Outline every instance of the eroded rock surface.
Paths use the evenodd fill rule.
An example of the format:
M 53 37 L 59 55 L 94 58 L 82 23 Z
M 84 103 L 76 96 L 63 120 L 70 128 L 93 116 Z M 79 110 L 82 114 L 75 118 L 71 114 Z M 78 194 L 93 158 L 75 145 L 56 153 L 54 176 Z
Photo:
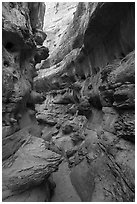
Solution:
M 21 201 L 25 202 L 30 201 L 34 202 L 37 201 L 50 201 L 51 194 L 52 189 L 50 184 L 49 177 L 53 171 L 57 170 L 58 165 L 61 161 L 61 156 L 49 150 L 47 150 L 43 139 L 40 139 L 42 130 L 35 117 L 35 104 L 41 102 L 45 99 L 42 93 L 40 94 L 33 90 L 33 78 L 37 75 L 35 67 L 35 64 L 48 57 L 48 48 L 44 47 L 37 47 L 42 44 L 46 37 L 46 34 L 42 31 L 45 9 L 45 3 L 36 3 L 8 2 L 2 4 L 2 51 L 3 55 L 2 80 L 2 131 L 2 145 L 3 173 L 3 200 L 10 202 Z
M 6 178 L 3 184 L 7 184 L 11 188 L 7 191 L 5 186 L 5 202 L 12 194 L 16 201 L 24 193 L 31 192 L 28 201 L 33 197 L 36 188 L 39 197 L 40 189 L 43 193 L 43 185 L 46 190 L 46 195 L 41 197 L 40 201 L 60 201 L 65 202 L 69 201 L 96 202 L 133 202 L 135 198 L 135 44 L 134 34 L 135 22 L 135 3 L 129 3 L 115 2 L 105 3 L 80 2 L 78 3 L 51 3 L 51 7 L 48 7 L 46 19 L 50 18 L 50 21 L 45 24 L 46 35 L 42 35 L 38 30 L 36 31 L 32 25 L 37 25 L 36 21 L 29 25 L 33 27 L 32 34 L 32 40 L 40 45 L 34 48 L 39 52 L 34 54 L 34 64 L 43 62 L 39 65 L 37 75 L 27 88 L 25 87 L 22 91 L 25 100 L 26 110 L 25 114 L 19 111 L 19 118 L 16 123 L 16 118 L 10 115 L 4 116 L 4 132 L 3 136 L 4 146 L 3 153 L 5 156 L 3 163 L 4 172 Z M 7 109 L 3 105 L 4 113 L 11 112 L 10 99 L 15 111 L 16 109 L 16 101 L 22 101 L 22 98 L 12 96 L 13 83 L 6 79 L 10 83 L 5 83 L 4 87 L 8 86 L 5 92 L 4 103 Z M 50 52 L 42 46 L 41 41 L 45 40 L 44 44 L 48 45 Z M 22 125 L 27 117 L 29 127 L 26 128 Z M 67 14 L 66 17 L 62 22 L 63 7 Z M 9 142 L 13 147 L 7 153 L 6 151 Z M 18 167 L 21 161 L 26 173 Z M 50 10 L 53 11 L 53 18 L 49 14 Z M 38 127 L 36 132 L 33 128 L 35 124 Z M 24 177 L 24 179 L 17 178 L 18 174 Z M 25 182 L 26 192 L 22 191 Z M 23 93 L 30 93 L 27 101 L 27 96 Z M 54 171 L 52 180 L 49 176 Z M 36 5 L 31 5 L 35 7 L 36 13 L 38 12 Z M 8 54 L 9 57 L 13 58 L 13 54 Z M 14 124 L 14 129 L 10 129 L 12 124 Z M 22 131 L 26 132 L 22 138 Z M 32 191 L 32 184 L 36 185 Z M 4 46 L 5 52 L 9 52 Z M 14 139 L 18 145 L 14 145 Z M 19 131 L 20 127 L 25 129 Z M 60 30 L 56 30 L 58 25 Z M 36 201 L 40 200 L 37 196 Z M 45 39 L 47 34 L 47 42 Z M 6 105 L 7 98 L 9 100 Z M 20 137 L 16 137 L 19 133 Z M 17 191 L 21 189 L 21 193 Z M 45 61 L 43 56 L 46 56 Z M 58 171 L 55 170 L 59 167 Z
M 58 44 L 53 48 L 52 40 L 49 42 L 50 54 L 49 58 L 43 62 L 41 68 L 38 72 L 38 76 L 33 80 L 36 91 L 45 93 L 47 99 L 42 105 L 36 107 L 38 114 L 42 114 L 44 118 L 56 121 L 55 127 L 59 130 L 55 131 L 52 127 L 47 145 L 50 148 L 61 154 L 67 162 L 71 172 L 70 175 L 72 184 L 81 200 L 81 201 L 102 202 L 110 202 L 115 201 L 117 202 L 134 201 L 135 186 L 134 181 L 134 176 L 135 172 L 134 165 L 135 151 L 134 153 L 135 128 L 134 124 L 135 94 L 135 66 L 134 25 L 135 21 L 134 16 L 135 12 L 134 7 L 134 3 L 92 3 L 81 2 L 77 5 L 72 21 L 70 17 L 70 24 L 66 26 L 63 36 L 58 36 Z M 50 32 L 57 33 L 55 26 L 50 26 Z M 54 15 L 59 15 L 58 8 L 62 5 L 58 4 Z M 56 180 L 58 185 L 59 181 L 58 174 Z M 53 37 L 49 35 L 49 38 L 53 39 Z M 55 198 L 59 201 L 59 196 Z M 61 190 L 57 188 L 59 193 Z M 55 23 L 53 18 L 53 24 Z
M 21 192 L 26 190 L 30 188 L 41 184 L 52 172 L 56 170 L 58 166 L 61 161 L 61 156 L 48 150 L 46 150 L 45 146 L 44 141 L 43 139 L 31 136 L 23 143 L 23 144 L 19 150 L 9 159 L 5 161 L 4 160 L 3 167 L 3 193 L 5 196 L 5 198 L 17 194 L 17 191 Z M 45 189 L 45 193 L 46 195 L 46 191 Z

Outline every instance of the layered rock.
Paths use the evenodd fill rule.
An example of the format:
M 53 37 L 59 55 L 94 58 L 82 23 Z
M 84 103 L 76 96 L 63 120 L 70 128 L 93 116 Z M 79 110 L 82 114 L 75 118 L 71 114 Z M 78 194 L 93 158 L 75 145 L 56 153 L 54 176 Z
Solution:
M 70 61 L 69 69 L 75 67 L 74 69 L 77 74 L 84 78 L 85 76 L 96 75 L 99 70 L 109 63 L 113 62 L 116 58 L 121 59 L 134 49 L 134 3 L 128 4 L 117 3 L 115 4 L 111 3 L 107 4 L 101 3 L 79 3 L 76 11 L 73 18 L 73 22 L 66 28 L 66 34 L 60 37 L 61 42 L 62 41 L 61 45 L 56 47 L 53 52 L 48 59 L 43 64 L 41 68 L 48 67 L 53 67 L 57 64 L 58 71 L 61 61 L 77 49 L 80 51 L 71 55 L 78 56 Z M 114 14 L 108 18 L 107 15 L 109 12 Z M 129 32 L 133 32 L 129 39 Z M 92 43 L 88 42 L 92 41 Z M 105 14 L 102 13 L 105 12 Z M 44 72 L 43 77 L 44 77 Z
M 50 52 L 50 55 L 52 55 L 55 51 L 61 44 L 61 38 L 66 34 L 67 28 L 71 25 L 69 24 L 73 21 L 73 17 L 76 10 L 77 6 L 78 3 L 64 2 L 60 3 L 52 2 L 46 2 L 46 11 L 44 19 L 44 30 L 47 34 L 47 38 L 45 42 L 43 43 L 49 48 Z
M 134 94 L 135 80 L 135 56 L 134 52 L 135 46 L 134 31 L 135 33 L 135 7 L 135 3 L 88 3 L 80 2 L 77 6 L 73 19 L 66 28 L 64 33 L 58 41 L 60 43 L 52 50 L 49 58 L 42 63 L 42 70 L 39 70 L 38 75 L 34 80 L 34 87 L 39 92 L 45 92 L 47 99 L 44 104 L 37 108 L 38 115 L 42 115 L 41 120 L 54 120 L 56 127 L 59 132 L 52 128 L 48 140 L 48 147 L 63 155 L 72 169 L 70 174 L 71 182 L 82 201 L 109 202 L 115 201 L 120 202 L 134 201 L 135 188 L 134 177 L 135 176 L 134 161 L 135 154 L 134 147 L 135 136 L 134 132 L 135 128 L 134 124 L 135 92 Z M 79 117 L 82 119 L 81 129 L 78 122 L 74 125 L 74 121 L 78 121 Z M 73 127 L 76 125 L 80 132 Z
M 48 57 L 48 50 L 45 46 L 37 47 L 37 45 L 41 45 L 44 40 L 45 40 L 46 36 L 42 30 L 44 17 L 45 5 L 44 3 L 36 3 L 8 2 L 2 4 L 2 55 L 3 59 L 2 76 L 2 129 L 3 133 L 2 136 L 2 141 L 3 149 L 2 147 L 3 170 L 3 201 L 34 201 L 50 201 L 50 194 L 53 189 L 50 180 L 49 182 L 49 177 L 52 172 L 56 170 L 61 160 L 60 156 L 46 149 L 43 139 L 38 138 L 41 134 L 41 128 L 35 118 L 35 104 L 44 100 L 43 94 L 40 94 L 33 90 L 33 78 L 37 75 L 35 67 L 35 64 Z M 42 199 L 38 199 L 40 195 Z
M 9 159 L 3 162 L 3 176 L 2 174 L 3 180 L 3 199 L 6 201 L 7 198 L 17 194 L 17 197 L 23 192 L 35 186 L 38 186 L 44 182 L 45 182 L 45 185 L 48 181 L 47 178 L 53 171 L 57 170 L 59 164 L 61 160 L 61 156 L 57 154 L 45 149 L 45 145 L 44 142 L 45 141 L 40 138 L 29 136 L 18 151 Z M 48 200 L 50 200 L 50 195 L 47 194 L 48 192 L 46 192 L 46 187 L 44 193 L 48 196 Z M 49 188 L 49 193 L 50 193 L 50 189 Z M 15 198 L 16 200 L 16 195 Z
M 33 199 L 35 189 L 38 195 L 46 190 L 45 196 L 41 196 L 42 200 L 50 201 L 51 193 L 53 197 L 51 201 L 59 201 L 106 202 L 133 202 L 135 195 L 135 117 L 135 96 L 134 92 L 135 82 L 135 61 L 134 30 L 135 26 L 134 11 L 135 3 L 92 3 L 82 2 L 72 4 L 66 3 L 53 3 L 51 7 L 54 16 L 47 24 L 48 38 L 46 43 L 49 45 L 50 55 L 48 59 L 43 62 L 33 83 L 34 90 L 32 91 L 32 76 L 29 80 L 29 74 L 22 71 L 17 72 L 22 80 L 20 84 L 18 79 L 13 83 L 9 79 L 15 79 L 15 76 L 11 78 L 11 75 L 4 75 L 4 85 L 3 108 L 4 112 L 3 123 L 4 124 L 3 149 L 3 173 L 4 199 L 8 201 L 13 197 L 13 201 L 20 200 L 29 194 L 28 201 L 38 201 L 38 198 Z M 20 50 L 20 42 L 22 42 L 21 47 L 24 47 L 26 55 L 19 55 L 20 65 L 15 64 L 14 68 L 19 67 L 17 70 L 24 70 L 28 65 L 28 61 L 31 57 L 26 57 L 28 49 L 32 57 L 31 61 L 32 64 L 40 63 L 43 59 L 48 57 L 48 50 L 41 45 L 46 36 L 40 32 L 42 23 L 39 24 L 37 16 L 34 20 L 35 14 L 41 18 L 38 14 L 41 9 L 41 3 L 20 3 L 16 3 L 11 5 L 7 3 L 8 13 L 11 9 L 15 16 L 15 7 L 18 7 L 17 12 L 24 7 L 26 13 L 27 9 L 33 10 L 27 15 L 31 17 L 28 23 L 29 31 L 29 44 L 25 37 L 17 37 L 17 43 L 16 47 L 4 40 L 4 52 L 6 53 L 3 58 L 7 56 L 10 62 L 14 63 L 13 56 L 14 51 Z M 64 160 L 57 173 L 53 173 L 53 177 L 56 182 L 57 187 L 53 196 L 54 183 L 48 176 L 57 169 L 62 159 Z M 65 29 L 57 30 L 57 26 L 62 26 L 63 7 L 68 14 L 63 23 Z M 14 88 L 14 83 L 18 83 L 15 90 L 18 90 L 15 96 L 12 92 Z M 8 67 L 6 62 L 3 71 L 6 74 Z M 22 36 L 22 31 L 16 29 L 17 35 Z M 21 110 L 25 107 L 27 109 L 24 115 Z M 54 46 L 53 33 L 55 36 L 56 46 Z M 42 48 L 36 47 L 35 40 Z M 50 7 L 45 18 L 45 22 L 48 17 Z M 55 18 L 61 18 L 55 23 Z M 5 34 L 9 28 L 7 25 Z M 24 127 L 27 122 L 28 128 Z M 15 112 L 18 118 L 14 117 Z M 66 189 L 68 194 L 66 197 Z M 75 11 L 74 15 L 71 14 Z
M 2 29 L 3 35 L 3 82 L 2 80 L 3 88 L 3 124 L 8 126 L 15 124 L 16 126 L 19 119 L 19 113 L 21 116 L 24 109 L 27 108 L 27 102 L 32 98 L 33 102 L 33 94 L 31 94 L 33 87 L 32 83 L 33 79 L 36 75 L 36 71 L 34 66 L 37 61 L 41 61 L 41 59 L 46 59 L 48 56 L 48 49 L 44 47 L 40 48 L 36 48 L 36 43 L 34 40 L 34 32 L 32 29 L 31 24 L 33 24 L 33 19 L 32 21 L 29 15 L 32 10 L 29 10 L 29 5 L 26 3 L 3 3 L 3 31 Z M 37 17 L 37 12 L 36 15 Z

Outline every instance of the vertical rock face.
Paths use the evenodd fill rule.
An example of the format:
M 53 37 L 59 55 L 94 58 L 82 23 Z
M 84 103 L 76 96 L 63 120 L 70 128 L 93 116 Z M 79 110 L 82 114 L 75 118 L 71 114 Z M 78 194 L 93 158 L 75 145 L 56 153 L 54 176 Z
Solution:
M 35 117 L 34 104 L 43 100 L 41 95 L 33 90 L 33 79 L 36 75 L 35 64 L 42 59 L 46 59 L 48 56 L 48 50 L 45 46 L 37 47 L 38 44 L 42 44 L 47 35 L 42 30 L 44 17 L 45 7 L 43 3 L 6 2 L 2 4 L 2 84 L 2 125 L 3 135 L 2 134 L 3 153 L 3 201 L 42 201 L 49 200 L 50 196 L 50 183 L 48 180 L 49 175 L 56 170 L 60 162 L 60 155 L 56 154 L 45 148 L 44 141 L 37 136 L 40 135 L 40 130 Z M 42 199 L 37 198 L 40 194 Z M 33 165 L 29 165 L 31 161 Z M 44 158 L 44 153 L 46 157 Z M 41 189 L 42 195 L 40 192 Z
M 34 34 L 34 38 L 38 46 L 39 45 L 43 45 L 43 43 L 47 36 L 46 33 L 43 32 L 44 17 L 45 13 L 45 3 L 39 2 L 34 3 L 30 2 L 31 3 L 28 3 L 29 14 L 31 26 Z
M 68 159 L 68 163 L 71 169 L 71 181 L 82 201 L 86 201 L 88 194 L 88 201 L 97 202 L 113 202 L 111 201 L 125 202 L 134 201 L 135 189 L 135 159 L 135 101 L 135 3 L 101 3 L 81 2 L 76 5 L 76 10 L 72 19 L 70 17 L 70 24 L 66 26 L 62 36 L 59 37 L 57 45 L 53 48 L 50 43 L 53 37 L 49 33 L 50 42 L 48 42 L 50 47 L 50 57 L 42 63 L 41 70 L 38 71 L 38 75 L 34 80 L 34 87 L 39 92 L 45 92 L 47 96 L 46 101 L 37 110 L 38 119 L 45 121 L 52 120 L 56 121 L 56 126 L 59 130 L 55 136 L 51 129 L 50 139 L 54 144 L 58 144 L 60 149 L 55 151 L 65 151 L 65 155 Z M 79 127 L 80 133 L 74 126 L 78 127 L 77 118 L 83 119 L 82 126 L 82 132 Z M 55 33 L 55 40 L 57 35 L 56 26 L 51 25 L 50 32 Z M 85 172 L 81 163 L 84 158 L 87 166 L 87 171 Z M 92 188 L 84 183 L 89 177 L 93 178 L 90 180 Z M 69 142 L 69 146 L 65 146 L 65 134 Z M 56 14 L 59 14 L 58 5 L 56 5 Z M 74 144 L 70 144 L 71 139 Z M 79 193 L 84 189 L 84 193 Z M 58 122 L 61 117 L 61 123 Z M 77 175 L 77 168 L 79 172 Z
M 45 6 L 43 3 L 36 2 L 32 3 L 3 3 L 3 201 L 49 201 L 52 195 L 54 201 L 70 201 L 73 197 L 75 201 L 104 202 L 133 202 L 135 198 L 135 78 L 135 3 L 112 2 L 108 3 L 94 2 L 64 3 L 50 3 L 46 3 L 47 9 L 44 29 L 48 34 L 43 33 L 42 29 Z M 72 189 L 66 197 L 66 190 L 57 187 L 53 196 L 54 181 L 49 176 L 52 172 L 57 185 L 62 184 L 64 188 Z M 34 66 L 42 60 L 44 60 L 37 75 Z M 59 171 L 54 174 L 62 160 L 64 160 Z M 44 44 L 49 46 L 50 56 L 47 48 L 41 44 L 47 38 Z M 60 174 L 63 173 L 63 180 Z
M 42 16 L 40 19 L 39 16 L 44 15 L 44 10 L 42 3 L 37 9 L 37 2 L 36 5 L 24 3 L 3 3 L 3 23 L 2 27 L 3 63 L 3 82 L 2 80 L 3 88 L 3 126 L 18 126 L 18 122 L 20 117 L 21 112 L 27 108 L 27 103 L 31 101 L 31 97 L 33 97 L 31 93 L 33 88 L 33 79 L 37 74 L 35 68 L 35 64 L 42 59 L 46 59 L 48 56 L 48 49 L 43 46 L 38 48 L 35 40 L 36 35 L 38 30 L 34 31 L 34 27 L 39 29 L 42 28 Z M 38 8 L 42 11 L 43 7 L 43 13 L 41 15 L 39 10 L 37 11 Z M 33 18 L 29 17 L 33 14 Z
M 69 53 L 74 49 L 79 47 L 82 45 L 82 41 L 83 35 L 88 24 L 89 18 L 90 13 L 93 12 L 96 6 L 96 2 L 95 4 L 91 3 L 59 3 L 58 6 L 57 12 L 55 11 L 57 5 L 52 5 L 51 10 L 53 7 L 53 16 L 51 19 L 51 23 L 55 24 L 55 27 L 49 27 L 49 24 L 48 27 L 49 31 L 49 35 L 53 33 L 54 34 L 55 32 L 55 40 L 54 44 L 55 46 L 50 49 L 51 54 L 48 60 L 44 62 L 42 67 L 50 67 L 55 64 L 59 62 Z M 57 23 L 54 19 L 54 15 L 58 20 Z M 65 18 L 64 20 L 64 12 L 66 13 Z M 57 24 L 59 26 L 56 28 Z M 62 18 L 62 14 L 63 16 L 63 21 Z M 46 22 L 46 18 L 45 16 L 45 20 Z M 60 30 L 60 26 L 61 24 L 61 28 Z M 46 45 L 48 42 L 46 43 L 45 41 Z M 51 38 L 52 40 L 52 35 Z
M 70 24 L 73 20 L 74 14 L 76 10 L 77 6 L 78 3 L 65 2 L 61 2 L 55 3 L 56 2 L 49 3 L 51 2 L 46 2 L 46 10 L 44 24 L 44 29 L 47 34 L 47 40 L 44 42 L 47 47 L 49 48 L 50 52 L 50 54 L 55 51 L 55 50 L 61 43 L 61 38 L 67 33 L 65 33 Z
M 45 4 L 41 2 L 38 2 L 34 3 L 30 2 L 29 4 L 28 2 L 29 15 L 32 29 L 39 29 L 43 30 L 44 17 L 45 13 Z
M 10 125 L 17 124 L 17 120 L 19 109 L 25 108 L 29 95 L 32 89 L 32 80 L 35 73 L 34 64 L 34 53 L 36 48 L 36 44 L 33 38 L 33 35 L 30 23 L 27 19 L 28 12 L 24 12 L 27 8 L 27 4 L 9 3 L 3 3 L 3 26 L 2 31 L 3 37 L 2 41 L 3 47 L 3 125 Z

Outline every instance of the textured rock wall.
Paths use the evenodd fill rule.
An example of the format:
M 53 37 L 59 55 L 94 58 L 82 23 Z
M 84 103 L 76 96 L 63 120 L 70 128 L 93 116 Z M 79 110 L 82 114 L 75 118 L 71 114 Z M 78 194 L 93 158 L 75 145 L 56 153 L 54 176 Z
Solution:
M 29 18 L 30 12 L 34 10 L 29 10 L 30 4 L 28 7 L 27 3 L 3 3 L 3 26 L 2 31 L 3 39 L 2 37 L 3 51 L 3 82 L 2 80 L 3 88 L 3 125 L 8 126 L 17 126 L 21 112 L 27 108 L 27 101 L 30 101 L 34 94 L 31 94 L 33 87 L 33 79 L 37 74 L 34 66 L 37 61 L 39 55 L 39 60 L 43 57 L 42 52 L 44 52 L 46 56 L 44 56 L 45 59 L 48 55 L 48 48 L 43 47 L 41 51 L 41 48 L 37 48 L 37 45 L 35 41 L 35 37 L 36 33 L 32 31 L 31 23 L 32 25 L 34 21 Z M 38 15 L 36 12 L 36 16 Z
M 51 2 L 46 2 L 46 9 L 44 25 L 44 30 L 47 34 L 47 38 L 45 42 L 44 42 L 47 47 L 49 48 L 50 52 L 50 54 L 55 51 L 56 47 L 59 47 L 61 44 L 60 40 L 65 33 L 67 29 L 67 28 L 73 20 L 74 14 L 75 10 L 76 12 L 77 4 L 79 3 L 64 2 L 54 3 L 56 2 L 49 3 Z
M 50 134 L 43 133 L 44 140 L 50 141 L 49 146 L 59 152 L 65 152 L 70 169 L 70 173 L 71 183 L 82 201 L 109 202 L 115 201 L 119 202 L 130 201 L 134 201 L 135 189 L 135 159 L 135 143 L 134 145 L 135 137 L 135 90 L 135 36 L 135 3 L 89 3 L 79 2 L 72 21 L 65 31 L 64 35 L 59 39 L 60 45 L 52 49 L 51 54 L 48 59 L 44 61 L 41 68 L 38 72 L 38 76 L 34 80 L 34 86 L 37 91 L 45 94 L 46 100 L 41 106 L 36 108 L 38 120 L 48 122 L 57 128 L 58 132 L 53 127 L 49 130 Z M 76 130 L 79 125 L 79 118 L 82 122 L 80 131 Z M 60 124 L 59 122 L 60 117 L 62 119 Z M 90 178 L 90 182 L 85 182 Z M 57 193 L 53 200 L 57 197 Z
M 59 11 L 60 12 L 56 13 L 55 17 L 62 16 L 65 11 L 66 11 L 66 16 L 65 20 L 63 15 L 63 24 L 65 24 L 66 25 L 62 27 L 62 20 L 61 18 L 59 22 L 58 20 L 59 28 L 61 23 L 61 28 L 59 31 L 55 31 L 58 33 L 55 35 L 62 34 L 60 35 L 55 37 L 55 41 L 58 41 L 58 43 L 55 42 L 56 46 L 51 48 L 55 51 L 50 50 L 51 54 L 47 61 L 44 62 L 42 67 L 50 67 L 55 64 L 56 64 L 62 60 L 66 55 L 74 49 L 80 47 L 82 44 L 82 38 L 89 20 L 89 16 L 94 10 L 96 6 L 96 2 L 95 4 L 91 3 L 59 3 Z M 50 27 L 50 32 L 55 32 L 54 27 Z M 54 24 L 55 24 L 54 19 L 50 18 L 53 19 L 50 21 Z M 54 13 L 54 9 L 53 7 L 53 11 Z
M 64 36 L 66 36 L 67 30 L 67 29 L 72 21 L 73 21 L 74 14 L 76 10 L 77 6 L 78 3 L 64 2 L 58 2 L 60 3 L 54 2 L 45 2 L 46 8 L 46 12 L 44 18 L 44 25 L 43 29 L 44 31 L 47 35 L 47 37 L 43 44 L 47 47 L 49 48 L 49 52 L 50 56 L 54 55 L 55 51 L 58 52 L 60 47 L 62 44 L 62 38 L 64 39 L 63 35 Z M 47 64 L 46 67 L 50 67 L 51 65 L 51 57 L 49 57 L 46 63 Z M 42 64 L 44 63 L 43 69 L 45 66 L 44 60 L 43 62 L 42 60 L 41 64 L 37 64 L 36 69 L 42 68 Z
M 18 118 L 17 120 L 19 109 L 24 109 L 28 97 L 32 89 L 32 79 L 35 73 L 33 58 L 36 45 L 33 36 L 32 32 L 31 27 L 28 21 L 26 21 L 25 12 L 22 7 L 22 5 L 15 3 L 3 3 L 3 27 L 2 31 L 3 37 L 2 41 L 3 45 L 3 79 L 2 83 L 3 93 L 3 126 L 12 126 L 17 125 Z M 20 8 L 24 11 L 24 14 L 21 13 Z
M 41 131 L 40 127 L 39 127 L 35 117 L 35 111 L 34 104 L 43 100 L 43 96 L 33 90 L 33 78 L 37 75 L 35 67 L 35 64 L 48 57 L 48 48 L 41 46 L 47 35 L 42 31 L 45 8 L 45 3 L 6 2 L 2 4 L 2 81 L 2 142 L 3 176 L 3 200 L 11 202 L 20 201 L 49 201 L 50 197 L 50 192 L 54 185 L 50 182 L 48 178 L 52 172 L 56 170 L 60 162 L 60 155 L 53 153 L 45 148 L 45 145 L 43 140 L 39 138 Z
M 97 73 L 106 65 L 113 62 L 114 60 L 121 59 L 134 49 L 134 4 L 108 3 L 109 4 L 101 3 L 80 3 L 77 5 L 77 9 L 74 14 L 73 21 L 66 29 L 64 36 L 60 36 L 59 41 L 63 42 L 53 49 L 49 58 L 42 63 L 41 69 L 48 67 L 51 67 L 49 73 L 52 73 L 52 70 L 58 72 L 64 68 L 64 71 L 66 66 L 62 66 L 64 60 L 67 61 L 67 75 L 78 75 L 83 78 L 93 75 L 95 81 L 96 77 L 98 79 Z M 36 86 L 41 89 L 44 79 L 44 77 L 47 78 L 45 71 L 40 70 L 39 72 L 38 78 L 35 78 Z M 51 27 L 51 31 L 54 32 L 55 27 Z M 57 76 L 54 80 L 54 82 L 59 80 Z M 39 76 L 42 76 L 40 82 Z M 110 15 L 111 12 L 114 15 Z M 53 21 L 54 24 L 54 18 Z
M 29 15 L 32 29 L 39 29 L 43 30 L 44 17 L 45 13 L 45 4 L 42 2 L 38 2 L 34 3 L 30 2 L 29 4 L 28 2 Z
M 52 3 L 51 10 L 55 16 L 63 15 L 63 8 L 68 14 L 64 20 L 63 25 L 66 25 L 63 30 L 56 30 L 57 25 L 62 26 L 61 21 L 55 22 L 54 16 L 47 24 L 48 37 L 46 42 L 50 50 L 50 57 L 47 48 L 41 45 L 47 36 L 41 30 L 43 22 L 43 14 L 44 8 L 41 3 L 3 3 L 3 125 L 3 200 L 12 201 L 56 201 L 66 201 L 113 202 L 133 202 L 135 198 L 135 104 L 135 48 L 134 43 L 135 3 L 99 3 L 83 2 L 71 4 L 67 3 L 62 4 L 58 3 Z M 32 79 L 35 75 L 34 71 L 34 65 L 41 62 L 42 59 L 46 59 L 42 64 L 32 83 Z M 53 195 L 53 191 L 55 184 L 49 176 L 52 172 L 57 186 Z M 58 172 L 54 173 L 57 169 L 62 160 L 63 160 Z M 55 47 L 52 32 L 55 36 L 56 45 Z M 37 22 L 40 17 L 42 22 Z M 73 13 L 74 8 L 74 15 L 69 15 Z

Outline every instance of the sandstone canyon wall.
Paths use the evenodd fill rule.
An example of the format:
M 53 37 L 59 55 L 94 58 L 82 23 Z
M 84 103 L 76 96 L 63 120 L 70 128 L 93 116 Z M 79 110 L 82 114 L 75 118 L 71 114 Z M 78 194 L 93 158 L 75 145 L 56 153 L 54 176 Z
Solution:
M 39 102 L 43 100 L 43 96 L 33 90 L 33 79 L 37 74 L 35 68 L 35 64 L 39 61 L 48 57 L 48 48 L 41 46 L 47 35 L 42 30 L 44 17 L 45 3 L 35 3 L 9 2 L 2 4 L 2 56 L 3 60 L 2 75 L 2 142 L 3 176 L 2 174 L 3 182 L 3 201 L 48 201 L 50 197 L 50 183 L 48 179 L 50 175 L 57 167 L 60 161 L 60 156 L 48 150 L 45 150 L 45 146 L 43 140 L 38 137 L 40 131 L 35 116 L 35 103 Z
M 3 196 L 5 201 L 26 201 L 77 202 L 81 201 L 98 202 L 133 202 L 135 198 L 135 4 L 128 2 L 112 2 L 106 3 L 86 2 L 67 3 L 46 3 L 46 9 L 43 3 L 3 3 L 3 187 Z

